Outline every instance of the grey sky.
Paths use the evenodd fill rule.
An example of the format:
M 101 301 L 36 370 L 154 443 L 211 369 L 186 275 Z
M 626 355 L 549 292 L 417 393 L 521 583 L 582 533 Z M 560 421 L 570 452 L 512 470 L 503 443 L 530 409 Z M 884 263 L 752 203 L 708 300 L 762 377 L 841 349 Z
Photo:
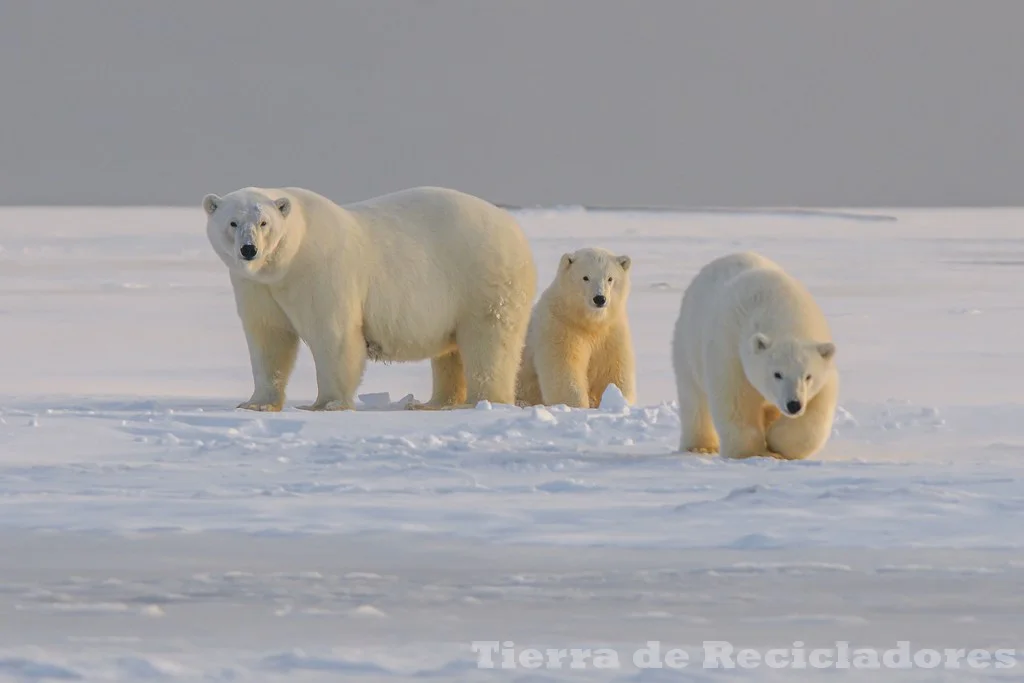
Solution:
M 1024 204 L 1024 3 L 1019 0 L 430 0 L 248 1 L 13 0 L 0 4 L 0 204 L 198 204 L 206 191 L 222 193 L 246 185 L 303 185 L 344 202 L 418 184 L 449 185 L 509 204 L 855 206 Z

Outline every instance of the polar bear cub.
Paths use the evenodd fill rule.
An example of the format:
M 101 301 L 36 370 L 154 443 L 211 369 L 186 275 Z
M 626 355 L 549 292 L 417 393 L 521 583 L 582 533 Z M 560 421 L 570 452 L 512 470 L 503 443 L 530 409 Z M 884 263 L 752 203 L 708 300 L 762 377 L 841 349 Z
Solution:
M 615 383 L 629 403 L 635 402 L 635 361 L 627 314 L 627 303 L 630 287 L 630 257 L 599 248 L 586 248 L 562 255 L 554 280 L 541 296 L 531 317 L 517 383 L 517 402 L 521 405 L 563 405 L 585 408 L 598 406 L 608 384 Z
M 838 373 L 834 363 L 836 349 L 825 316 L 807 289 L 775 263 L 753 252 L 744 252 L 717 258 L 702 268 L 684 293 L 672 343 L 673 365 L 677 382 L 681 428 L 680 451 L 715 452 L 730 458 L 765 456 L 787 459 L 806 459 L 824 446 L 831 432 L 838 392 Z
M 516 375 L 536 287 L 536 271 L 528 241 L 511 214 L 479 198 L 444 188 L 412 188 L 342 207 L 310 190 L 245 188 L 220 197 L 211 193 L 203 199 L 209 241 L 228 269 L 249 351 L 255 387 L 251 398 L 239 408 L 280 411 L 301 339 L 309 346 L 315 363 L 318 397 L 308 410 L 352 410 L 367 360 L 396 361 L 432 360 L 433 394 L 428 407 L 445 407 L 485 401 L 513 404 Z

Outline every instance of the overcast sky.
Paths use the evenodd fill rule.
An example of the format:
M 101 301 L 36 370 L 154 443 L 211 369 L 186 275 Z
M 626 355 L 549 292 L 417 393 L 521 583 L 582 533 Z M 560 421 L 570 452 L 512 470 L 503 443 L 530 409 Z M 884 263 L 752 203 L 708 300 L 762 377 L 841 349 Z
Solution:
M 1024 205 L 1024 0 L 324 0 L 179 0 L 143 3 L 132 0 L 8 0 L 0 8 L 0 204 L 199 204 L 203 195 L 249 185 L 301 185 L 346 202 L 422 183 L 457 187 L 499 203 L 676 206 Z

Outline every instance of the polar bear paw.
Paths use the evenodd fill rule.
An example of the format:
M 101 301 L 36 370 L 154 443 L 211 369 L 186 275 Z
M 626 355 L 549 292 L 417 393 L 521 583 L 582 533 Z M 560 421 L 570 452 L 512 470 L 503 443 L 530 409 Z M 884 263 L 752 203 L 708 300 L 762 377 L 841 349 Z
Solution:
M 271 403 L 256 401 L 247 401 L 237 405 L 236 408 L 240 409 L 263 412 L 280 412 L 283 406 L 279 403 Z
M 303 406 L 298 406 L 298 409 L 309 411 L 335 411 L 354 410 L 354 406 L 342 400 L 328 400 L 326 401 L 318 401 L 312 404 Z
M 727 459 L 744 460 L 752 458 L 766 458 L 782 460 L 787 460 L 788 458 L 778 453 L 776 453 L 766 449 L 766 450 L 760 452 L 723 454 L 723 457 Z

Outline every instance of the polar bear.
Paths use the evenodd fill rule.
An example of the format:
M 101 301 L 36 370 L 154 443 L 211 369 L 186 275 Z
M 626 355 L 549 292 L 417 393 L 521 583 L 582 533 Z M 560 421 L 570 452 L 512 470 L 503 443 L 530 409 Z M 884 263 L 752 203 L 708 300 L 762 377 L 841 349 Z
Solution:
M 511 214 L 479 198 L 449 189 L 424 187 L 409 189 L 342 206 L 310 190 L 296 188 L 271 189 L 248 187 L 220 197 L 212 193 L 203 199 L 209 241 L 228 269 L 249 350 L 255 387 L 251 398 L 238 407 L 253 410 L 280 411 L 301 339 L 310 349 L 315 363 L 318 397 L 306 410 L 351 410 L 367 359 L 394 362 L 431 359 L 434 392 L 426 407 L 441 408 L 479 402 L 514 403 L 515 379 L 536 286 L 536 270 L 526 237 Z
M 807 289 L 775 263 L 755 253 L 745 252 L 714 259 L 700 270 L 684 293 L 672 340 L 673 364 L 677 383 L 682 434 L 679 450 L 706 453 L 719 450 L 724 457 L 768 456 L 784 459 L 804 459 L 821 449 L 831 433 L 838 392 L 838 373 L 834 363 L 836 349 L 825 317 Z
M 615 383 L 629 403 L 635 402 L 635 361 L 627 314 L 627 303 L 630 287 L 630 257 L 599 248 L 586 248 L 562 255 L 554 280 L 541 296 L 531 316 L 517 382 L 517 403 L 524 405 L 544 404 L 586 408 L 598 406 L 608 384 Z

